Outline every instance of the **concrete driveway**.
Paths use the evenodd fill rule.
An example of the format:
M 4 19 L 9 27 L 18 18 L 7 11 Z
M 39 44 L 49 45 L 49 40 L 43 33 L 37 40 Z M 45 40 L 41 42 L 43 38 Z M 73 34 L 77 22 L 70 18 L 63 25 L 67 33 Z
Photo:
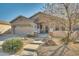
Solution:
M 11 34 L 7 34 L 5 35 L 1 35 L 0 37 L 0 41 L 3 41 L 7 39 L 13 38 L 17 37 L 15 38 L 22 38 L 24 36 L 15 35 Z

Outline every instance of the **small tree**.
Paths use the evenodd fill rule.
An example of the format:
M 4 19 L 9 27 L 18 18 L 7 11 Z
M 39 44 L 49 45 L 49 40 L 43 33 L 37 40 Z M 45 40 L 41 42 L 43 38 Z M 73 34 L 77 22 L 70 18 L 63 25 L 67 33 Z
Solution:
M 61 21 L 61 24 L 64 25 L 65 28 L 67 28 L 66 32 L 67 30 L 67 35 L 64 39 L 64 44 L 61 46 L 53 53 L 50 55 L 54 55 L 56 52 L 57 51 L 61 48 L 62 48 L 62 50 L 60 54 L 58 55 L 64 55 L 65 51 L 65 49 L 71 50 L 68 48 L 68 46 L 69 42 L 73 39 L 71 39 L 71 34 L 75 32 L 73 29 L 73 26 L 77 24 L 78 22 L 77 23 L 79 11 L 79 5 L 77 2 L 76 4 L 74 3 L 75 4 L 69 3 L 57 3 L 59 4 L 55 3 L 51 4 L 53 3 L 50 4 L 50 3 L 47 4 L 45 4 L 44 8 L 44 12 L 48 14 L 53 16 L 54 15 L 59 16 L 65 19 L 64 21 Z M 66 23 L 66 21 L 67 21 L 67 22 Z M 75 42 L 75 39 L 74 40 Z
M 15 53 L 21 49 L 23 45 L 22 41 L 19 39 L 11 39 L 4 41 L 4 42 L 2 46 L 3 51 L 6 52 L 10 53 L 11 54 Z

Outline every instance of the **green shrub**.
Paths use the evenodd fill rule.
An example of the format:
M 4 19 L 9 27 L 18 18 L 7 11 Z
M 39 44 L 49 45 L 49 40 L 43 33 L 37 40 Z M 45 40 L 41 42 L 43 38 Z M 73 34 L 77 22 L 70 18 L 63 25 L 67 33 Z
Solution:
M 19 39 L 11 39 L 4 41 L 4 42 L 2 46 L 3 51 L 6 52 L 10 53 L 11 54 L 18 52 L 22 47 L 23 45 L 22 41 Z

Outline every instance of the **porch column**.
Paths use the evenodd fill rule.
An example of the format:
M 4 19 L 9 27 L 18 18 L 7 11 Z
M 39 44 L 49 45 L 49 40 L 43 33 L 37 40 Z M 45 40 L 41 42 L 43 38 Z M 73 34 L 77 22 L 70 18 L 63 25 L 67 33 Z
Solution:
M 46 32 L 46 28 L 45 27 L 47 26 L 43 25 L 43 31 Z

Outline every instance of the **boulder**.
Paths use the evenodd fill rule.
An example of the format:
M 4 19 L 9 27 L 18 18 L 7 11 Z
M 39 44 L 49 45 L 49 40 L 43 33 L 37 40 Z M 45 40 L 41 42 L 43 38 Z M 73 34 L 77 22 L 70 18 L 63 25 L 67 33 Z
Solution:
M 23 50 L 32 51 L 37 51 L 37 50 L 39 46 L 40 45 L 34 44 L 28 44 L 23 47 L 25 49 Z
M 56 46 L 57 44 L 52 40 L 48 40 L 42 45 L 51 46 Z

